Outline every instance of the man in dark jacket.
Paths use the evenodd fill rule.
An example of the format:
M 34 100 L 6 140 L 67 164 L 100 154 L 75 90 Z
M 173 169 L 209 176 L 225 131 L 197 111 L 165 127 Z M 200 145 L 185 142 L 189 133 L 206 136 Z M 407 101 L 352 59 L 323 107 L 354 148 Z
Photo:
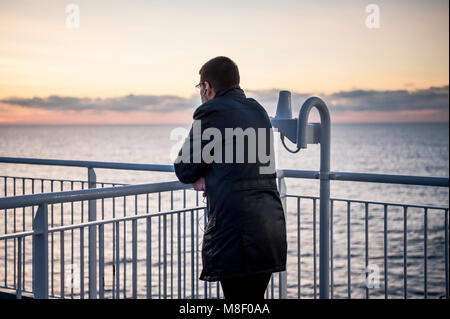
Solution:
M 244 92 L 239 86 L 240 79 L 237 65 L 227 57 L 217 57 L 207 62 L 200 70 L 200 82 L 198 86 L 203 104 L 198 107 L 193 115 L 194 123 L 174 165 L 177 178 L 184 183 L 191 183 L 197 191 L 203 191 L 207 199 L 207 215 L 208 219 L 204 234 L 202 252 L 203 269 L 199 279 L 209 281 L 220 281 L 226 299 L 244 298 L 251 299 L 262 299 L 272 273 L 286 270 L 287 249 L 285 216 L 276 183 L 276 172 L 274 166 L 273 134 L 269 118 L 265 110 L 256 100 L 246 97 Z

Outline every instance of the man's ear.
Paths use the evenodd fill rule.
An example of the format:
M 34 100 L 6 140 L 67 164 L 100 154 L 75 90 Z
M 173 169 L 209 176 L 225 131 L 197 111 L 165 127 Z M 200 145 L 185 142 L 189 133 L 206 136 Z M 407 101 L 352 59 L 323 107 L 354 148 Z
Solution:
M 208 96 L 215 96 L 215 92 L 216 93 L 214 89 L 210 84 L 209 82 L 205 81 L 205 88 L 207 92 Z

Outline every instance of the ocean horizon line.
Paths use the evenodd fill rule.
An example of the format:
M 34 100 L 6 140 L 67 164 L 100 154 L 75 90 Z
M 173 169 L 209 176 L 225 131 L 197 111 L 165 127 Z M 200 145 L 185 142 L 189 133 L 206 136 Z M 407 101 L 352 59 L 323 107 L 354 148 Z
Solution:
M 177 123 L 0 123 L 0 127 L 15 126 L 53 126 L 57 127 L 68 126 L 163 126 L 186 125 L 192 125 L 192 120 L 191 122 Z M 409 122 L 363 122 L 332 122 L 331 125 L 372 125 L 391 124 L 389 125 L 400 124 L 404 125 L 413 124 L 434 124 L 449 125 L 449 121 L 439 121 Z M 312 121 L 309 123 L 318 123 Z

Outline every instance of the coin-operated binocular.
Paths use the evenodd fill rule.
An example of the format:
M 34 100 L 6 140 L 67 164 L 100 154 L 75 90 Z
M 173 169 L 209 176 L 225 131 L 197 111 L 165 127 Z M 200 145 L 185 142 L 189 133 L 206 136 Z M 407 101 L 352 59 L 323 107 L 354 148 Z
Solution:
M 330 119 L 328 109 L 324 101 L 317 97 L 312 97 L 306 100 L 301 108 L 297 119 L 292 119 L 291 96 L 291 91 L 280 91 L 275 117 L 271 119 L 272 126 L 279 131 L 283 144 L 288 151 L 296 153 L 303 148 L 307 148 L 307 144 L 329 143 L 329 129 Z M 321 123 L 308 123 L 308 119 L 309 113 L 312 107 L 316 107 L 318 109 L 321 119 Z M 293 143 L 297 145 L 297 149 L 293 151 L 286 147 L 284 141 L 285 136 Z
M 296 153 L 301 149 L 307 148 L 307 144 L 315 144 L 320 143 L 320 172 L 314 176 L 320 179 L 320 299 L 326 299 L 329 297 L 329 223 L 330 179 L 330 117 L 328 109 L 324 101 L 317 97 L 311 97 L 306 100 L 302 106 L 299 112 L 298 118 L 292 119 L 291 98 L 291 93 L 288 91 L 280 91 L 275 117 L 270 119 L 273 127 L 279 131 L 282 143 L 289 152 Z M 308 123 L 309 112 L 315 106 L 320 114 L 320 123 Z M 290 150 L 284 142 L 285 136 L 298 147 L 296 150 Z

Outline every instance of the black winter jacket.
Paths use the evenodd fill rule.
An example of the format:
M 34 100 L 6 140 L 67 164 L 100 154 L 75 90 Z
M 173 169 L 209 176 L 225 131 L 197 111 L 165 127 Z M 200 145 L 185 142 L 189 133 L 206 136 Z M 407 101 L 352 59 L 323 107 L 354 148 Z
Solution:
M 273 134 L 269 118 L 265 110 L 256 100 L 246 97 L 244 91 L 238 87 L 234 87 L 217 92 L 215 98 L 199 106 L 194 113 L 193 120 L 201 120 L 201 132 L 210 127 L 218 128 L 222 134 L 222 161 L 207 163 L 203 159 L 198 163 L 193 163 L 193 141 L 195 137 L 192 128 L 186 141 L 190 143 L 190 163 L 175 162 L 174 166 L 177 177 L 182 183 L 193 183 L 204 175 L 206 184 L 208 220 L 203 239 L 202 253 L 203 269 L 199 279 L 212 281 L 266 272 L 277 272 L 285 270 L 287 250 L 285 216 L 276 183 L 276 172 L 261 174 L 260 168 L 268 165 L 257 157 L 256 161 L 249 161 L 247 146 L 245 150 L 244 162 L 225 163 L 225 128 L 253 128 L 259 137 L 261 133 L 257 128 L 264 128 L 267 135 L 266 154 L 273 145 Z M 201 148 L 203 149 L 210 140 L 201 140 Z M 237 151 L 234 144 L 234 157 Z M 179 159 L 182 153 L 183 147 L 179 154 Z

